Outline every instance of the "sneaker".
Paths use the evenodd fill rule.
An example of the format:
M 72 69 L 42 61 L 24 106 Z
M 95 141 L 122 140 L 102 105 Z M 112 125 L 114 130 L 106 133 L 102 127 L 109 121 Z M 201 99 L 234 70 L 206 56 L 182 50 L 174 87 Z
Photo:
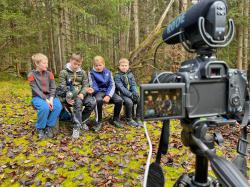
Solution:
M 46 136 L 43 129 L 38 129 L 38 139 L 41 140 L 45 139 L 46 137 Z
M 129 119 L 128 121 L 127 119 L 127 124 L 134 127 L 138 127 L 139 126 L 133 119 Z
M 80 129 L 78 128 L 73 128 L 72 137 L 74 139 L 78 139 L 80 135 Z
M 47 137 L 52 138 L 53 138 L 53 129 L 50 127 L 46 127 L 45 132 L 47 136 Z
M 141 127 L 143 126 L 143 122 L 139 119 L 136 119 L 136 122 L 140 128 Z
M 123 128 L 123 125 L 120 120 L 110 120 L 110 123 L 116 127 L 119 128 Z
M 100 122 L 95 122 L 94 127 L 93 125 L 93 130 L 96 132 L 100 131 L 102 127 L 102 123 Z
M 86 123 L 82 123 L 81 128 L 81 129 L 85 131 L 89 131 L 89 128 Z

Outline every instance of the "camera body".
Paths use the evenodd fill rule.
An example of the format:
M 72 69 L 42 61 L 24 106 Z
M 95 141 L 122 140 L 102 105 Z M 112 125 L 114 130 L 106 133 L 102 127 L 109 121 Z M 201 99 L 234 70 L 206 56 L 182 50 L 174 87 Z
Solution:
M 248 147 L 247 134 L 247 125 L 250 123 L 249 118 L 250 105 L 246 72 L 241 70 L 228 68 L 227 63 L 216 58 L 216 48 L 221 48 L 227 46 L 232 40 L 234 33 L 234 25 L 233 20 L 228 19 L 228 26 L 226 26 L 227 5 L 225 0 L 201 0 L 184 13 L 177 17 L 163 32 L 163 42 L 170 44 L 174 44 L 181 43 L 186 50 L 197 54 L 196 58 L 182 62 L 178 72 L 174 73 L 166 71 L 154 74 L 149 84 L 144 84 L 140 85 L 141 93 L 142 120 L 163 120 L 162 132 L 156 159 L 156 162 L 151 164 L 149 170 L 148 184 L 153 184 L 157 182 L 164 187 L 164 181 L 158 176 L 165 176 L 159 168 L 161 154 L 167 154 L 169 135 L 169 119 L 181 119 L 182 130 L 181 135 L 182 142 L 185 146 L 189 146 L 191 151 L 196 155 L 195 168 L 195 173 L 183 174 L 176 182 L 174 187 L 186 186 L 189 187 L 213 187 L 217 186 L 248 187 L 249 185 L 246 179 L 247 163 L 246 159 Z M 219 127 L 227 124 L 234 125 L 238 123 L 241 123 L 241 135 L 238 141 L 237 152 L 239 153 L 235 159 L 231 162 L 215 154 L 215 143 L 219 144 L 223 143 L 223 138 L 221 134 L 217 132 L 213 134 L 207 133 L 210 128 Z M 211 179 L 208 175 L 208 160 L 210 161 L 211 167 L 218 179 Z
M 234 27 L 233 20 L 228 19 L 228 26 L 226 26 L 227 5 L 225 0 L 203 0 L 198 3 L 172 21 L 163 33 L 163 41 L 170 44 L 182 43 L 184 48 L 190 52 L 197 53 L 197 58 L 182 62 L 181 66 L 177 73 L 166 72 L 162 72 L 153 76 L 151 83 L 174 83 L 185 83 L 183 95 L 184 99 L 179 99 L 180 105 L 184 107 L 184 116 L 181 111 L 178 115 L 170 115 L 170 113 L 163 118 L 162 112 L 155 112 L 155 116 L 151 112 L 151 117 L 146 114 L 145 110 L 142 111 L 142 116 L 144 120 L 157 119 L 184 118 L 194 118 L 241 113 L 244 109 L 248 83 L 247 79 L 246 72 L 238 69 L 230 69 L 226 62 L 217 59 L 215 55 L 215 49 L 227 46 L 232 40 L 234 33 Z M 147 102 L 148 90 L 153 93 L 152 86 L 147 83 L 141 86 L 142 109 L 148 108 Z M 165 94 L 169 94 L 169 89 L 174 90 L 173 86 L 168 87 L 167 84 L 165 86 Z M 169 95 L 170 101 L 179 96 Z M 159 111 L 159 105 L 155 105 L 155 111 Z M 157 103 L 157 96 L 152 98 Z M 155 85 L 154 93 L 158 89 Z M 163 89 L 161 85 L 161 94 L 163 94 Z
M 246 96 L 247 84 L 247 77 L 245 72 L 235 69 L 229 69 L 226 63 L 222 61 L 218 61 L 214 56 L 200 56 L 193 60 L 183 62 L 174 80 L 169 80 L 172 82 L 181 82 L 185 83 L 185 101 L 186 117 L 193 118 L 219 115 L 242 112 L 244 105 Z

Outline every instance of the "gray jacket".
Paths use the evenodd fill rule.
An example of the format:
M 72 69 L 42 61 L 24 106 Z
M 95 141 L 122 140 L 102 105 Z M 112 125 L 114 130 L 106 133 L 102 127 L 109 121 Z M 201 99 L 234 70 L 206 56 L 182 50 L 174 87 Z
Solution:
M 56 86 L 53 73 L 46 71 L 40 72 L 36 70 L 32 70 L 28 75 L 28 80 L 29 80 L 32 91 L 32 97 L 34 97 L 38 96 L 45 100 L 47 99 L 54 98 L 55 96 Z

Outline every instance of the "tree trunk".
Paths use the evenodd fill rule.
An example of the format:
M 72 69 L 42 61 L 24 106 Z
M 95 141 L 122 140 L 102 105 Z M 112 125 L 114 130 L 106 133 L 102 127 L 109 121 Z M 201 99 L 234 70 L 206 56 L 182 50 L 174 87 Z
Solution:
M 138 0 L 135 0 L 134 3 L 134 7 L 133 5 L 134 11 L 134 24 L 135 40 L 135 48 L 138 48 L 139 46 L 139 23 L 138 10 L 139 6 L 138 8 Z
M 126 52 L 126 30 L 123 30 L 119 29 L 121 30 L 119 36 L 119 55 L 120 57 L 124 57 Z M 123 5 L 123 6 L 119 8 L 118 6 L 122 19 L 123 18 L 124 18 L 128 17 L 129 11 L 127 6 Z
M 63 67 L 65 64 L 65 41 L 64 24 L 64 13 L 63 13 L 64 11 L 62 5 L 62 1 L 64 0 L 62 0 L 59 8 L 59 37 L 58 35 L 59 43 L 58 41 L 59 50 L 61 65 L 61 69 L 63 69 Z
M 237 35 L 238 46 L 237 51 L 237 68 L 241 70 L 242 70 L 242 65 L 243 49 L 243 29 L 242 24 L 239 24 L 237 30 L 238 30 Z M 241 17 L 243 14 L 243 6 L 241 2 L 239 2 L 239 8 L 241 13 Z
M 130 25 L 131 17 L 131 1 L 129 4 L 128 10 L 129 14 L 128 12 L 128 18 L 129 24 L 127 28 L 127 32 L 126 45 L 126 55 L 129 53 L 130 49 L 129 44 L 130 34 L 130 30 L 131 26 L 130 28 L 131 24 Z
M 244 18 L 246 18 L 246 23 L 244 27 L 243 34 L 244 38 L 243 42 L 244 40 L 243 56 L 244 57 L 243 60 L 243 69 L 246 70 L 248 69 L 248 45 L 249 29 L 248 25 L 249 23 L 249 0 L 245 0 L 244 5 Z
M 151 48 L 151 47 L 155 41 L 160 37 L 158 36 L 162 33 L 161 30 L 162 24 L 168 12 L 174 1 L 175 0 L 171 0 L 163 13 L 160 18 L 157 25 L 154 29 L 141 44 L 138 48 L 133 51 L 130 56 L 130 62 L 134 64 L 136 64 L 140 62 L 140 58 L 144 56 Z

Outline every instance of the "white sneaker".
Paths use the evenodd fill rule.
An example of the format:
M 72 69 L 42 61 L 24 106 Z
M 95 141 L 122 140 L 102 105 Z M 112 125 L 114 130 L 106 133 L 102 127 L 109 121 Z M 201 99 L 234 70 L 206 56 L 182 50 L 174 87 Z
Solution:
M 77 128 L 73 128 L 72 138 L 77 139 L 79 138 L 80 134 L 80 130 Z

